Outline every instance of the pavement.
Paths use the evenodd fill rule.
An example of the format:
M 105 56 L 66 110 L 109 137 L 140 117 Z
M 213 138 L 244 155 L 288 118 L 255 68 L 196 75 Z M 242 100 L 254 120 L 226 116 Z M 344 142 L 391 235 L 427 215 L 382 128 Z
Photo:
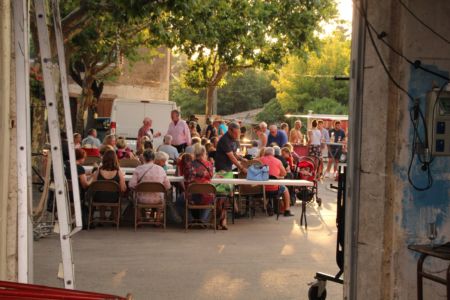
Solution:
M 75 283 L 77 289 L 82 290 L 109 293 L 121 296 L 131 293 L 135 299 L 308 299 L 308 283 L 312 282 L 317 271 L 336 274 L 338 270 L 335 260 L 336 236 L 336 193 L 328 188 L 332 179 L 325 179 L 324 183 L 319 185 L 319 195 L 323 201 L 322 208 L 313 203 L 307 207 L 308 229 L 299 226 L 301 208 L 297 205 L 292 210 L 296 217 L 282 217 L 277 221 L 275 217 L 267 217 L 259 211 L 254 219 L 241 218 L 236 220 L 235 225 L 229 224 L 229 231 L 218 231 L 199 229 L 189 230 L 186 234 L 182 228 L 168 227 L 165 232 L 161 229 L 150 227 L 139 228 L 136 233 L 132 227 L 121 227 L 117 232 L 113 227 L 107 226 L 80 232 L 73 239 L 73 249 L 75 268 Z M 55 234 L 41 239 L 34 243 L 34 283 L 58 287 L 62 287 L 62 281 L 57 278 L 58 265 L 61 259 L 59 236 Z M 328 282 L 327 287 L 327 299 L 343 299 L 343 285 Z

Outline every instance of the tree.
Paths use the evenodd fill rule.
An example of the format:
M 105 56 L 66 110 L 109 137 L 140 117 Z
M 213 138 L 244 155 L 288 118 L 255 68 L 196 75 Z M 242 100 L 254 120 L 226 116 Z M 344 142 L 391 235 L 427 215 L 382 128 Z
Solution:
M 182 81 L 178 78 L 173 78 L 170 83 L 169 96 L 170 101 L 176 102 L 178 107 L 180 107 L 183 116 L 188 116 L 192 114 L 201 114 L 204 108 L 204 104 L 202 99 L 204 99 L 204 91 L 196 92 L 189 88 L 185 86 Z
M 276 92 L 270 81 L 276 78 L 274 73 L 258 69 L 247 69 L 242 72 L 234 74 L 228 74 L 225 79 L 226 85 L 218 89 L 218 114 L 222 115 L 226 115 L 263 107 L 264 104 L 268 102 L 276 96 Z
M 338 81 L 334 80 L 334 75 L 343 75 L 348 76 L 350 67 L 350 41 L 344 30 L 339 28 L 330 36 L 323 38 L 317 52 L 313 51 L 307 52 L 305 57 L 291 56 L 288 59 L 289 62 L 280 70 L 278 78 L 273 83 L 277 91 L 277 98 L 283 111 L 291 113 L 299 112 L 303 112 L 307 109 L 313 109 L 316 113 L 319 108 L 323 113 L 335 111 L 345 112 L 347 108 L 349 93 L 348 81 Z M 316 105 L 314 101 L 320 101 Z
M 213 97 L 215 89 L 223 84 L 226 73 L 234 73 L 250 68 L 259 67 L 267 69 L 281 63 L 286 54 L 314 47 L 315 42 L 314 33 L 321 21 L 331 18 L 335 13 L 334 1 L 330 0 L 316 1 L 292 1 L 288 0 L 276 1 L 255 0 L 251 1 L 237 0 L 185 0 L 180 6 L 163 17 L 161 22 L 150 27 L 153 34 L 162 37 L 165 43 L 178 51 L 187 55 L 189 59 L 184 79 L 187 85 L 197 90 L 206 89 L 206 115 L 211 115 L 213 108 Z
M 305 106 L 305 111 L 309 111 L 310 110 L 314 112 L 314 113 L 323 114 L 338 114 L 336 115 L 344 114 L 348 114 L 348 106 L 342 104 L 335 100 L 336 99 L 328 98 L 324 97 L 311 102 L 308 102 Z
M 268 102 L 264 107 L 263 111 L 258 114 L 257 116 L 257 120 L 262 121 L 264 121 L 268 123 L 274 123 L 285 120 L 284 112 L 279 102 L 276 98 L 274 98 Z
M 158 23 L 158 19 L 168 10 L 176 7 L 176 1 L 163 0 L 155 1 L 137 0 L 133 1 L 121 0 L 112 1 L 98 0 L 93 1 L 83 0 L 60 1 L 60 9 L 62 17 L 62 26 L 65 48 L 65 58 L 69 73 L 72 78 L 82 89 L 82 93 L 77 102 L 77 117 L 75 129 L 79 132 L 83 132 L 86 113 L 89 108 L 95 108 L 96 100 L 100 97 L 103 87 L 103 81 L 115 74 L 120 66 L 120 59 L 126 58 L 132 61 L 142 58 L 137 50 L 143 47 L 150 48 L 147 58 L 157 53 L 151 49 L 160 45 L 159 37 L 150 35 L 148 28 L 151 23 Z M 54 34 L 50 23 L 49 28 L 52 53 L 56 56 L 56 50 Z M 34 43 L 37 46 L 37 32 L 34 18 L 31 18 L 31 26 Z

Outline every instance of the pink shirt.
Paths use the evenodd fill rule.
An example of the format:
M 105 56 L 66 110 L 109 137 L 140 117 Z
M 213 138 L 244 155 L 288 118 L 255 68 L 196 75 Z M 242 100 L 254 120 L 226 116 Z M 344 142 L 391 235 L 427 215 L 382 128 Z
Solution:
M 266 164 L 269 168 L 269 175 L 272 176 L 279 177 L 281 173 L 281 169 L 283 169 L 283 166 L 280 160 L 279 160 L 273 156 L 263 156 L 259 159 L 265 166 Z M 264 187 L 266 191 L 274 191 L 278 190 L 278 185 L 268 185 Z
M 184 120 L 179 120 L 176 125 L 175 125 L 173 121 L 169 124 L 169 129 L 168 127 L 167 135 L 171 135 L 173 139 L 172 140 L 172 145 L 176 146 L 184 144 L 191 145 L 191 136 L 189 128 L 187 124 Z
M 153 163 L 146 163 L 135 168 L 133 175 L 129 183 L 129 187 L 133 189 L 141 182 L 158 182 L 163 184 L 166 189 L 169 189 L 171 185 L 163 168 Z M 140 203 L 155 204 L 161 203 L 164 199 L 162 193 L 138 193 L 137 197 Z

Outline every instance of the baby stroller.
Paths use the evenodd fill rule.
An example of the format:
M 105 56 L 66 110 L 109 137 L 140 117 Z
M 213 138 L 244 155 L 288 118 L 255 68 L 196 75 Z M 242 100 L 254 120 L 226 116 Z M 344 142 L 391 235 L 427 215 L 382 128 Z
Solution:
M 313 186 L 309 187 L 302 187 L 296 188 L 296 194 L 297 198 L 301 200 L 302 206 L 302 212 L 300 218 L 300 225 L 303 225 L 303 219 L 305 222 L 305 228 L 307 228 L 306 211 L 306 205 L 311 202 L 315 200 L 318 205 L 321 206 L 322 202 L 321 198 L 318 197 L 318 182 L 320 179 L 320 175 L 319 173 L 321 161 L 320 158 L 309 156 L 303 156 L 298 160 L 295 171 L 295 179 L 305 180 L 313 182 Z

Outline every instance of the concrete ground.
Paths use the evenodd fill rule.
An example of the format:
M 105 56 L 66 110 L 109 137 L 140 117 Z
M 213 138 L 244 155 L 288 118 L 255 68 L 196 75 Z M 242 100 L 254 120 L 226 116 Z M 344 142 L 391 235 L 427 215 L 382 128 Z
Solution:
M 123 227 L 118 231 L 109 226 L 79 233 L 73 238 L 73 248 L 76 277 L 76 289 L 110 293 L 123 296 L 130 292 L 136 299 L 307 299 L 308 286 L 317 271 L 336 274 L 338 270 L 335 261 L 336 229 L 335 223 L 336 213 L 336 193 L 327 188 L 332 181 L 326 178 L 319 191 L 324 203 L 320 209 L 316 204 L 307 207 L 308 230 L 299 226 L 300 206 L 291 209 L 295 216 L 290 218 L 281 217 L 278 221 L 273 217 L 267 217 L 260 213 L 253 219 L 237 219 L 234 225 L 229 224 L 229 231 L 217 231 L 197 229 L 191 230 L 186 233 L 182 229 L 170 227 L 164 233 L 161 229 L 148 227 L 141 228 L 136 232 L 130 227 Z M 34 244 L 35 273 L 35 283 L 58 287 L 62 287 L 62 281 L 56 278 L 60 257 L 59 236 L 53 235 L 41 239 Z M 342 299 L 342 286 L 334 283 L 327 283 L 328 299 Z

